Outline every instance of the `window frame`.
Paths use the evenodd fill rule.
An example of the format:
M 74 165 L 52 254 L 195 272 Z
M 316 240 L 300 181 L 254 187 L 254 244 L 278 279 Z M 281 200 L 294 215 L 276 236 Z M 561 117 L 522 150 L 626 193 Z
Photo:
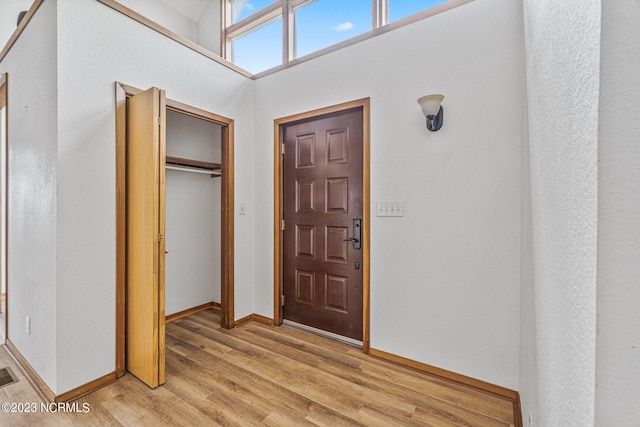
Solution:
M 298 63 L 301 58 L 317 56 L 317 52 L 324 52 L 328 49 L 332 49 L 391 30 L 431 15 L 468 3 L 474 0 L 447 0 L 443 3 L 396 21 L 389 23 L 389 0 L 371 0 L 372 6 L 372 25 L 369 31 L 338 43 L 300 57 L 295 59 L 295 10 L 321 0 L 276 0 L 254 13 L 233 24 L 232 19 L 231 7 L 233 0 L 221 0 L 221 56 L 231 62 L 233 57 L 232 46 L 233 39 L 241 37 L 270 23 L 278 17 L 282 17 L 282 62 L 277 69 Z M 269 70 L 263 70 L 257 74 L 267 73 Z
M 282 34 L 282 48 L 283 56 L 282 65 L 295 59 L 295 10 L 320 0 L 278 0 L 237 22 L 232 22 L 232 0 L 222 0 L 222 40 L 221 52 L 223 57 L 231 62 L 233 56 L 232 47 L 233 39 L 243 36 L 264 26 L 281 16 L 283 29 Z M 388 0 L 372 0 L 372 27 L 370 31 L 387 24 L 388 16 Z

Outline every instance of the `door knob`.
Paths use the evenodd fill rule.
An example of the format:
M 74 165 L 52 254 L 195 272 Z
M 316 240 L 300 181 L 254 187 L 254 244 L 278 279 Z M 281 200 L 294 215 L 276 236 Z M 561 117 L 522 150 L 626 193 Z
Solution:
M 361 219 L 353 219 L 353 236 L 352 238 L 344 239 L 344 241 L 349 241 L 353 242 L 353 249 L 358 250 L 362 249 L 361 248 Z
M 169 253 L 168 249 L 165 249 L 165 254 L 168 254 Z

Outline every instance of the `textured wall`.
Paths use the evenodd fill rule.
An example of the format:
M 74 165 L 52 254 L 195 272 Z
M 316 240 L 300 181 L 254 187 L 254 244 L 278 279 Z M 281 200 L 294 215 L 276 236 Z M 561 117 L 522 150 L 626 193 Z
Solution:
M 198 24 L 194 20 L 172 8 L 160 1 L 138 0 L 119 0 L 118 2 L 177 34 L 197 43 L 198 41 Z
M 479 0 L 302 64 L 256 81 L 256 204 L 261 213 L 256 226 L 256 277 L 273 277 L 273 184 L 273 119 L 362 97 L 371 97 L 371 346 L 383 350 L 514 389 L 518 389 L 519 338 L 521 146 L 524 110 L 524 65 L 521 3 L 510 0 Z M 445 123 L 439 133 L 428 132 L 416 98 L 429 93 L 444 93 Z M 273 285 L 270 279 L 256 281 L 256 312 L 268 316 L 272 315 Z M 404 218 L 375 217 L 375 201 L 404 199 Z
M 591 426 L 594 420 L 596 304 L 597 176 L 600 0 L 541 1 L 525 0 L 525 24 L 532 206 L 534 302 L 537 342 L 536 350 L 539 426 Z
M 640 103 L 640 51 L 637 44 L 640 39 L 640 3 L 636 0 L 603 1 L 600 110 L 599 133 L 599 225 L 598 248 L 598 310 L 596 424 L 624 427 L 638 425 L 640 418 L 640 296 Z
M 8 260 L 8 292 L 9 338 L 45 382 L 54 390 L 57 383 L 56 360 L 57 321 L 56 292 L 57 255 L 57 161 L 58 139 L 57 110 L 58 94 L 57 89 L 56 2 L 45 1 L 12 49 L 0 64 L 0 73 L 9 72 L 8 100 L 9 116 L 9 180 L 8 245 L 10 253 Z M 31 333 L 26 334 L 25 321 L 28 315 L 31 319 Z
M 148 28 L 96 1 L 66 0 L 58 2 L 59 138 L 58 156 L 60 167 L 58 174 L 58 289 L 56 301 L 58 305 L 58 392 L 64 392 L 114 371 L 115 282 L 115 82 L 119 81 L 143 89 L 154 86 L 165 89 L 168 98 L 235 119 L 235 200 L 251 201 L 253 190 L 253 85 L 252 81 Z M 253 213 L 236 218 L 235 314 L 238 318 L 253 313 Z

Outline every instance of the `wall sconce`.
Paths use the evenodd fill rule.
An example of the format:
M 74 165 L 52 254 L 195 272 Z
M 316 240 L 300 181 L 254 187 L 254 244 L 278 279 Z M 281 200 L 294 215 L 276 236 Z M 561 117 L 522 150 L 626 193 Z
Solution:
M 443 108 L 441 105 L 444 96 L 440 94 L 434 94 L 421 97 L 416 101 L 420 104 L 423 113 L 426 117 L 426 126 L 429 131 L 437 131 L 442 127 L 443 121 Z

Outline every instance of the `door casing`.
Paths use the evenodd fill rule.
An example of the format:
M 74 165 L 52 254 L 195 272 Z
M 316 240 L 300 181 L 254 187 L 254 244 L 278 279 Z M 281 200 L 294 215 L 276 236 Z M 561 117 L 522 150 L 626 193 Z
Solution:
M 0 196 L 4 198 L 5 203 L 4 208 L 4 223 L 1 228 L 0 232 L 5 234 L 4 245 L 0 249 L 0 256 L 4 258 L 5 269 L 1 272 L 5 285 L 4 294 L 4 300 L 0 302 L 3 306 L 1 310 L 4 314 L 4 329 L 1 334 L 6 343 L 8 340 L 8 237 L 5 233 L 8 233 L 8 214 L 9 208 L 8 191 L 9 161 L 8 163 L 9 134 L 8 129 L 9 125 L 8 120 L 9 116 L 8 97 L 8 73 L 5 73 L 0 76 L 0 112 L 4 107 L 5 123 L 5 145 L 3 148 L 5 154 L 4 165 L 5 173 L 0 180 L 2 184 L 3 188 Z
M 284 209 L 283 200 L 283 168 L 282 149 L 284 133 L 283 128 L 287 125 L 329 114 L 358 108 L 362 109 L 363 117 L 363 184 L 362 188 L 363 216 L 362 228 L 363 240 L 363 266 L 363 352 L 368 354 L 370 347 L 370 98 L 361 99 L 301 113 L 274 120 L 274 325 L 281 325 L 283 321 L 283 311 L 281 301 L 283 293 L 283 254 L 284 246 L 282 225 Z
M 234 306 L 234 120 L 170 99 L 166 99 L 166 109 L 220 125 L 222 129 L 221 208 L 221 234 L 222 256 L 221 265 L 222 269 L 221 286 L 221 326 L 228 329 L 235 327 Z M 116 374 L 118 378 L 125 374 L 125 329 L 126 307 L 126 179 L 127 174 L 126 163 L 126 98 L 142 92 L 142 90 L 116 81 L 115 87 L 116 93 L 116 362 Z

